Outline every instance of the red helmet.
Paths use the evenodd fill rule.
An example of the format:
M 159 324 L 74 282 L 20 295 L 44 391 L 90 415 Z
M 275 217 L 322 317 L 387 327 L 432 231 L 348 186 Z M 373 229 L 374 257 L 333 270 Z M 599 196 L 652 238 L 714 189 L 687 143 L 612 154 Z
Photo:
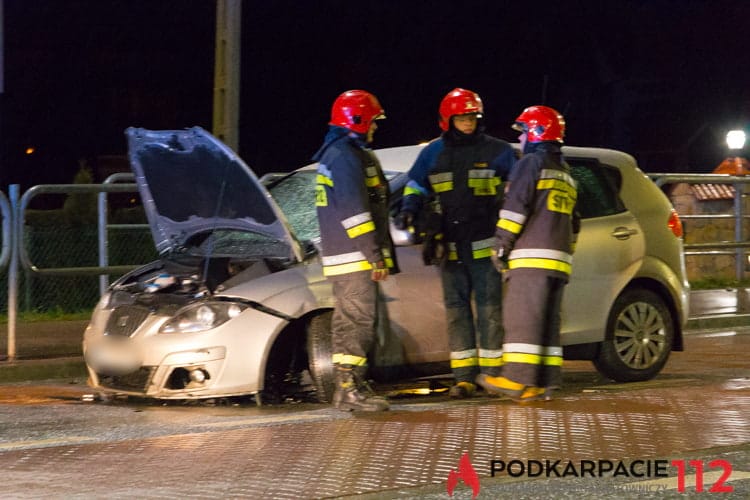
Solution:
M 439 109 L 440 118 L 439 123 L 440 128 L 444 131 L 449 130 L 450 120 L 452 116 L 465 114 L 476 113 L 480 119 L 483 112 L 483 105 L 480 96 L 472 91 L 460 88 L 456 88 L 445 96 L 441 102 Z
M 329 124 L 344 127 L 357 133 L 364 134 L 368 132 L 372 121 L 385 118 L 384 110 L 375 96 L 367 91 L 359 90 L 351 90 L 340 94 L 333 104 L 331 112 L 331 119 Z
M 563 116 L 558 112 L 552 108 L 545 106 L 538 105 L 526 108 L 516 119 L 511 128 L 528 134 L 528 143 L 535 143 L 545 141 L 556 141 L 562 143 L 565 130 L 565 121 Z

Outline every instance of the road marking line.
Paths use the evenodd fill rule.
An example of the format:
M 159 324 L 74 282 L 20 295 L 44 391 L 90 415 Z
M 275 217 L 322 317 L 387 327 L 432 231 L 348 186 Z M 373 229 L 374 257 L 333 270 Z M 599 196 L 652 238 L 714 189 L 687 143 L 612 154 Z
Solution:
M 645 490 L 664 490 L 677 489 L 678 477 L 670 477 L 659 479 L 642 481 L 617 485 L 618 488 L 626 489 L 629 488 L 641 488 Z M 703 486 L 705 492 L 724 474 L 724 471 L 712 471 L 703 473 Z M 730 483 L 741 480 L 750 479 L 750 472 L 747 472 L 734 470 L 725 482 Z M 684 484 L 686 489 L 695 487 L 696 483 L 696 474 L 684 475 Z

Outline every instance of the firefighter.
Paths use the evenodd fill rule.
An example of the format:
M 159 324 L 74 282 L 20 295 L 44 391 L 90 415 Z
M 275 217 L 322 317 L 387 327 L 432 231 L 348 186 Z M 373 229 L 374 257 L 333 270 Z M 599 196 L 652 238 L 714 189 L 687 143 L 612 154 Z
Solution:
M 485 134 L 482 122 L 483 105 L 479 95 L 470 90 L 455 88 L 444 97 L 439 107 L 439 125 L 443 133 L 423 149 L 408 173 L 409 179 L 395 224 L 401 229 L 412 227 L 420 212 L 427 212 L 425 232 L 426 238 L 423 244 L 424 264 L 439 264 L 446 316 L 452 371 L 456 381 L 449 391 L 450 396 L 456 398 L 472 397 L 476 391 L 475 378 L 480 372 L 496 376 L 500 368 L 502 339 L 501 280 L 491 262 L 495 228 L 503 193 L 503 182 L 508 176 L 516 160 L 513 148 L 506 142 Z M 476 308 L 476 318 L 472 308 L 472 295 Z
M 503 305 L 505 338 L 502 359 L 502 376 L 478 375 L 477 382 L 488 391 L 507 396 L 519 402 L 551 399 L 551 392 L 560 386 L 563 356 L 560 338 L 560 311 L 563 289 L 570 275 L 575 241 L 580 225 L 576 210 L 577 188 L 569 167 L 562 158 L 561 150 L 565 128 L 564 116 L 547 106 L 532 106 L 525 109 L 516 120 L 512 128 L 521 132 L 519 140 L 524 155 L 517 164 L 497 224 L 495 253 L 492 258 L 499 270 L 504 270 L 505 292 Z
M 316 185 L 316 204 L 321 236 L 323 274 L 331 281 L 336 302 L 332 318 L 331 335 L 336 382 L 333 405 L 340 410 L 381 411 L 390 408 L 387 400 L 374 394 L 366 382 L 367 355 L 374 342 L 377 310 L 378 283 L 398 270 L 388 229 L 388 208 L 389 188 L 378 160 L 368 147 L 377 128 L 376 121 L 385 118 L 384 111 L 374 94 L 360 90 L 352 90 L 343 93 L 336 99 L 332 107 L 329 129 L 322 146 L 312 159 L 319 162 Z

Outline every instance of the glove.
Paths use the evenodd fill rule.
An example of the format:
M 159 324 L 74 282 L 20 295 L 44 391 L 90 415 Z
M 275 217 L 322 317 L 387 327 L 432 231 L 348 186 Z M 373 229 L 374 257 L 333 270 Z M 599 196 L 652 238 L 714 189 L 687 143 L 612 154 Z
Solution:
M 372 263 L 371 262 L 372 269 L 371 276 L 371 280 L 375 282 L 385 281 L 389 275 L 389 271 L 384 262 L 382 260 Z
M 422 251 L 422 256 L 424 265 L 442 265 L 447 258 L 446 244 L 442 241 L 442 237 L 441 233 L 436 235 L 431 235 L 426 238 L 423 244 Z
M 402 211 L 397 214 L 394 218 L 394 225 L 397 229 L 401 230 L 405 230 L 413 225 L 414 215 L 410 212 L 406 211 Z
M 491 255 L 491 260 L 497 272 L 501 274 L 508 269 L 508 265 L 507 256 L 505 253 L 505 249 L 501 246 L 496 248 Z

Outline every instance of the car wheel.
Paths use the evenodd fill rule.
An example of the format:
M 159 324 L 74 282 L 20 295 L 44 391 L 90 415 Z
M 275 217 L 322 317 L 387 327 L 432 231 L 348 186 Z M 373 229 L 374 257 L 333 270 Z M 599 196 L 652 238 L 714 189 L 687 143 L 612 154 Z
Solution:
M 654 292 L 644 289 L 631 289 L 623 292 L 614 303 L 608 321 L 605 341 L 602 343 L 598 357 L 594 361 L 595 367 L 604 375 L 618 382 L 629 382 L 649 380 L 659 373 L 665 364 L 672 349 L 674 334 L 673 320 L 669 311 L 661 298 Z
M 335 375 L 332 360 L 331 325 L 332 311 L 327 311 L 311 317 L 307 326 L 307 348 L 309 363 L 309 371 L 315 387 L 318 401 L 322 403 L 328 403 L 332 401 L 335 385 Z

